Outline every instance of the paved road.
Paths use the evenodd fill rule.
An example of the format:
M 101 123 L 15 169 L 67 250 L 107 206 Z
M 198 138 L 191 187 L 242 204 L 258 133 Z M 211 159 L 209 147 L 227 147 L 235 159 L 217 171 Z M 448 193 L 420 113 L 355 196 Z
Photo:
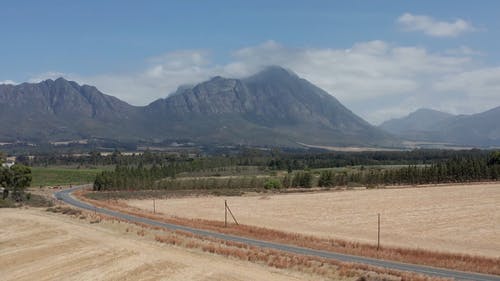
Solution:
M 148 219 L 94 206 L 76 199 L 70 194 L 77 189 L 83 188 L 85 186 L 77 186 L 66 190 L 60 191 L 55 194 L 56 198 L 76 207 L 88 210 L 129 221 L 166 228 L 172 230 L 180 230 L 208 237 L 243 243 L 250 245 L 298 254 L 313 256 L 346 262 L 366 264 L 396 270 L 413 272 L 438 277 L 453 278 L 457 280 L 496 281 L 500 281 L 500 276 L 480 274 L 476 273 L 464 272 L 427 266 L 408 264 L 403 263 L 337 253 L 311 249 L 265 241 L 230 235 L 173 224 Z

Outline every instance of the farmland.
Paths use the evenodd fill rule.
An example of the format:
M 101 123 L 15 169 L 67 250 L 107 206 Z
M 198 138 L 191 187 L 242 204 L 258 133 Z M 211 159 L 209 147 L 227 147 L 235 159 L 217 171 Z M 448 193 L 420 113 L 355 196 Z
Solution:
M 145 234 L 144 230 L 138 230 L 129 224 L 105 221 L 91 225 L 87 219 L 73 218 L 34 209 L 29 210 L 9 209 L 0 212 L 0 222 L 3 226 L 0 230 L 0 276 L 5 280 L 165 280 L 324 280 L 322 276 L 305 275 L 299 272 L 271 268 L 264 265 L 222 257 L 196 250 L 190 250 L 156 242 Z
M 102 167 L 93 169 L 87 168 L 83 168 L 79 169 L 71 167 L 33 167 L 31 168 L 33 179 L 30 185 L 34 187 L 45 186 L 63 185 L 76 184 L 82 184 L 92 182 L 97 174 L 103 171 L 106 167 Z
M 167 215 L 188 218 L 197 218 L 220 221 L 224 220 L 224 200 L 226 198 L 239 223 L 322 237 L 329 237 L 374 244 L 377 239 L 377 214 L 381 213 L 381 245 L 410 248 L 498 257 L 500 252 L 500 226 L 498 222 L 500 218 L 500 184 L 479 184 L 477 185 L 449 185 L 424 188 L 412 188 L 339 191 L 293 194 L 258 195 L 238 197 L 197 197 L 156 200 L 156 210 Z M 147 210 L 152 210 L 152 200 L 126 200 L 127 204 Z

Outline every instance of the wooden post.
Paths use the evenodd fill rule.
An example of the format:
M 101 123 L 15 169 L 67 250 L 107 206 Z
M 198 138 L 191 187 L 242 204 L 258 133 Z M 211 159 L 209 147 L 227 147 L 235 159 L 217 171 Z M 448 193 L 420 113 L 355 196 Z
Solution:
M 380 246 L 380 213 L 378 213 L 378 228 L 377 243 L 377 251 L 379 250 Z
M 224 226 L 227 227 L 227 202 L 228 201 L 224 200 L 225 208 L 225 217 Z
M 156 213 L 155 200 L 153 197 L 153 212 Z

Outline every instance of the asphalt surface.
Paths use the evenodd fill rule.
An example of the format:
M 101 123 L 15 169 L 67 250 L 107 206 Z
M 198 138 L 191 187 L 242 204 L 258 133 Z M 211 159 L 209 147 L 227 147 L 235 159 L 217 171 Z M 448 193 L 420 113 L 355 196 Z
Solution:
M 412 272 L 436 277 L 451 278 L 458 280 L 493 281 L 500 281 L 500 276 L 458 271 L 427 266 L 410 264 L 364 257 L 304 248 L 296 246 L 277 243 L 224 234 L 195 228 L 157 221 L 150 219 L 131 215 L 95 206 L 78 200 L 73 197 L 70 193 L 85 186 L 78 186 L 66 190 L 60 191 L 55 194 L 56 198 L 70 205 L 83 209 L 133 222 L 143 223 L 144 224 L 166 228 L 172 230 L 180 230 L 203 236 L 242 243 L 254 246 L 282 251 L 297 254 L 306 255 L 336 260 L 344 262 L 365 264 L 395 270 Z

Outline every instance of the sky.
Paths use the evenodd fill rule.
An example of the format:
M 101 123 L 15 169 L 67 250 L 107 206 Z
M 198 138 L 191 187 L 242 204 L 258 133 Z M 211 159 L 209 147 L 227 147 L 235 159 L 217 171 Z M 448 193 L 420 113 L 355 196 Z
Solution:
M 117 97 L 134 105 L 145 105 L 157 99 L 166 97 L 181 85 L 198 83 L 218 75 L 233 78 L 248 76 L 269 65 L 279 65 L 289 69 L 327 91 L 355 113 L 374 124 L 405 115 L 423 106 L 455 114 L 472 114 L 500 106 L 500 1 L 444 1 L 384 1 L 378 0 L 354 1 L 233 1 L 153 1 L 78 1 L 41 1 L 5 0 L 0 2 L 0 84 L 15 84 L 53 79 L 60 77 L 95 86 L 103 92 Z

